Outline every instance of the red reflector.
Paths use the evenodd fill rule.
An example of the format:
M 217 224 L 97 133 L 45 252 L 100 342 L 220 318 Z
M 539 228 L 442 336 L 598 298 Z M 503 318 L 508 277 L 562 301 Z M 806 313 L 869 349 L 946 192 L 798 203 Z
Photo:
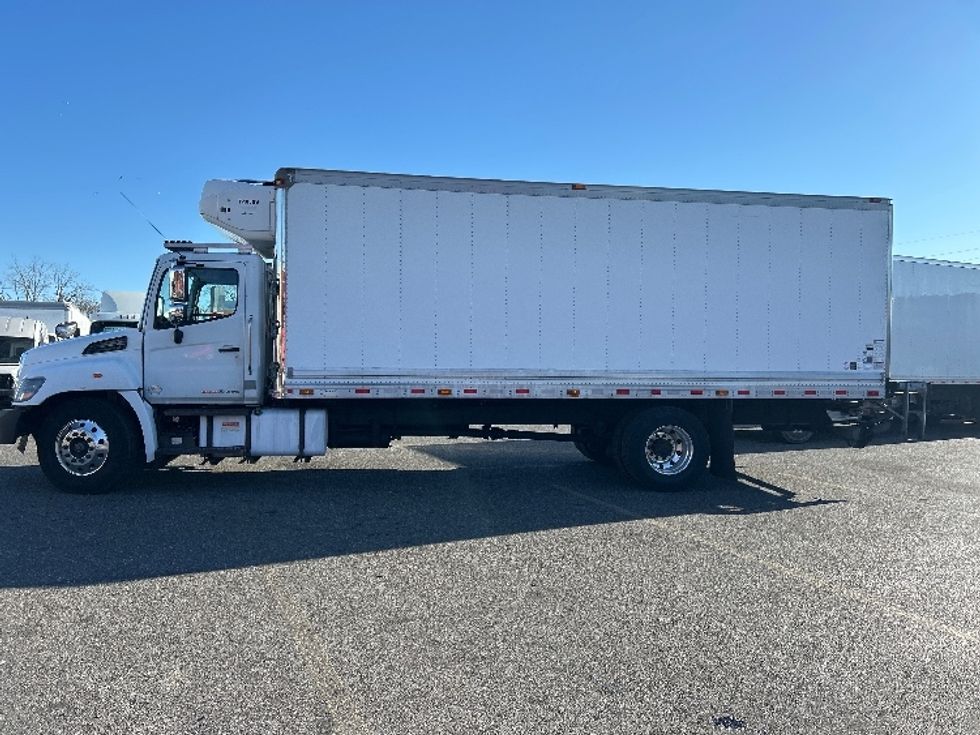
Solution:
M 477 393 L 477 389 L 472 388 L 468 388 L 463 390 L 464 395 L 465 394 L 475 394 Z
M 691 395 L 694 395 L 699 396 L 704 394 L 704 391 L 700 389 L 692 389 L 690 392 Z
M 808 389 L 804 391 L 804 395 L 817 395 L 817 391 L 813 389 Z
M 777 389 L 773 391 L 773 394 L 778 396 L 782 396 L 786 395 L 786 391 L 782 389 Z
M 879 397 L 880 393 L 878 390 L 870 390 L 866 393 L 868 397 Z
M 293 389 L 289 388 L 291 389 L 287 389 L 286 392 L 287 394 L 291 394 L 293 393 Z
M 410 392 L 412 393 L 410 394 L 416 394 L 416 395 L 425 393 L 425 389 L 423 388 L 412 388 Z
M 842 396 L 847 395 L 849 391 L 842 389 L 840 389 L 835 391 L 835 395 Z
M 356 388 L 354 392 L 356 393 L 354 394 L 367 394 L 371 393 L 369 388 Z
M 618 388 L 620 389 L 616 389 L 616 395 L 629 395 L 630 393 L 630 389 L 622 388 Z
M 571 187 L 572 190 L 585 190 L 587 189 L 586 185 L 579 183 L 574 183 Z
M 662 394 L 662 393 L 661 389 L 652 389 L 651 391 L 651 395 L 658 396 Z
M 530 393 L 530 390 L 527 388 L 519 388 L 515 390 L 515 393 L 521 395 L 525 395 Z
M 746 389 L 741 389 L 737 391 L 738 396 L 739 395 L 746 396 L 751 394 L 751 391 Z

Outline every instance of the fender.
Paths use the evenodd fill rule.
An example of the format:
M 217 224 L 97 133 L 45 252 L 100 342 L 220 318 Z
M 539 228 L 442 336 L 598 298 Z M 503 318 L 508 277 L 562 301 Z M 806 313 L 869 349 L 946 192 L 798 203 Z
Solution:
M 142 434 L 147 464 L 155 459 L 158 441 L 152 407 L 144 401 L 141 395 L 136 391 L 120 391 L 119 394 L 132 409 L 138 420 Z

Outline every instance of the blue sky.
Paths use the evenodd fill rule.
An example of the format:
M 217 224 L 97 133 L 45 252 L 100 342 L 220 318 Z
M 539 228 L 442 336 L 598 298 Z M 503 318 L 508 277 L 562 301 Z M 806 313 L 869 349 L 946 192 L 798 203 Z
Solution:
M 0 270 L 12 255 L 71 261 L 99 289 L 143 289 L 161 239 L 123 198 L 121 190 L 170 238 L 219 239 L 197 214 L 199 190 L 207 178 L 270 178 L 280 165 L 506 178 L 881 196 L 895 199 L 895 252 L 980 261 L 980 6 L 973 2 L 675 3 L 629 2 L 210 2 L 166 2 L 4 3 L 0 6 L 0 162 Z

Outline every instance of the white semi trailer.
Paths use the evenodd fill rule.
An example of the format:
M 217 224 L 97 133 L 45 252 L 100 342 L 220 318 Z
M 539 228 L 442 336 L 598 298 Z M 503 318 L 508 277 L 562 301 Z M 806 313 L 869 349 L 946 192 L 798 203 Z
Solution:
M 890 389 L 898 400 L 897 408 L 904 421 L 914 419 L 915 432 L 920 438 L 925 435 L 928 417 L 939 419 L 949 416 L 973 419 L 980 418 L 980 272 L 980 265 L 897 255 L 893 261 L 893 302 L 892 307 Z
M 882 398 L 886 380 L 891 204 L 887 199 L 463 179 L 283 168 L 269 183 L 211 181 L 203 188 L 201 214 L 240 244 L 169 242 L 151 277 L 140 327 L 55 344 L 24 359 L 13 408 L 0 415 L 0 442 L 33 433 L 42 470 L 57 487 L 76 492 L 106 491 L 125 479 L 132 466 L 190 453 L 210 459 L 288 455 L 306 459 L 334 447 L 385 447 L 395 438 L 415 435 L 570 439 L 590 458 L 616 463 L 632 480 L 656 488 L 682 487 L 706 468 L 725 476 L 733 473 L 732 406 L 747 414 L 777 411 L 788 420 L 823 413 L 838 402 Z M 571 432 L 522 431 L 502 425 L 570 425 Z

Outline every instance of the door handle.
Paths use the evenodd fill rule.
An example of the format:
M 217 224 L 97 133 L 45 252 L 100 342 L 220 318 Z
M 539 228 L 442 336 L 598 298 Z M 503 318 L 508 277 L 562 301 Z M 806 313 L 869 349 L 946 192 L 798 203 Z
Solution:
M 253 318 L 250 314 L 247 321 L 247 329 L 246 346 L 248 351 L 247 364 L 247 370 L 250 377 L 252 374 L 252 328 Z
M 221 353 L 225 353 L 240 352 L 240 347 L 236 346 L 224 346 L 217 349 Z

